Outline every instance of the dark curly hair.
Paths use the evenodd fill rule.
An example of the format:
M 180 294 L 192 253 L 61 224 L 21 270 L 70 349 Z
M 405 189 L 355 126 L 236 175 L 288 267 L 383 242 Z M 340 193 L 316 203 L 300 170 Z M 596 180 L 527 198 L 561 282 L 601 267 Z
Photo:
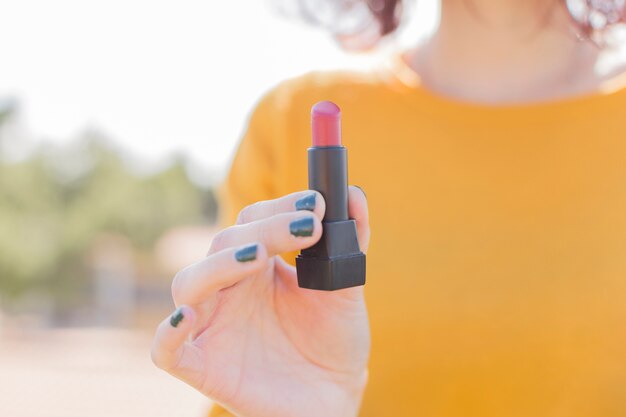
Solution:
M 314 0 L 298 0 L 298 14 L 306 20 L 326 27 L 336 35 L 345 36 L 358 36 L 360 32 L 371 31 L 374 24 L 378 39 L 393 33 L 399 27 L 405 4 L 408 0 L 332 0 L 328 1 Z M 569 12 L 573 22 L 579 31 L 579 36 L 601 44 L 603 35 L 612 27 L 617 24 L 626 22 L 626 0 L 558 0 Z

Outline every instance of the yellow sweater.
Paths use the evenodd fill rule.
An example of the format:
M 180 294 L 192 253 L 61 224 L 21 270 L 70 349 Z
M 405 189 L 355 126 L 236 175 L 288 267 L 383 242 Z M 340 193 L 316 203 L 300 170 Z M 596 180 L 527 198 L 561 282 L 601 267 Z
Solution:
M 242 206 L 307 188 L 306 148 L 310 146 L 310 106 L 321 99 L 335 101 L 343 111 L 343 140 L 349 151 L 349 183 L 361 186 L 368 195 L 373 236 L 368 255 L 368 281 L 365 288 L 373 340 L 369 381 L 360 416 L 370 417 L 626 417 L 626 88 L 618 87 L 597 94 L 534 105 L 482 106 L 441 98 L 423 89 L 408 67 L 398 66 L 364 74 L 341 72 L 315 73 L 286 81 L 265 96 L 254 111 L 225 185 L 223 221 L 230 224 Z M 230 415 L 215 406 L 210 416 Z

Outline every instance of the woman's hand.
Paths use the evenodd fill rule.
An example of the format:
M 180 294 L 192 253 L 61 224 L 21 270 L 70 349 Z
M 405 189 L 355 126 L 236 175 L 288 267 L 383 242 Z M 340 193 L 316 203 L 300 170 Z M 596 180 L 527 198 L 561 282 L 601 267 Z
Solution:
M 305 416 L 353 416 L 357 414 L 367 379 L 367 365 L 370 348 L 370 334 L 362 286 L 328 292 L 298 288 L 296 270 L 277 255 L 284 252 L 299 250 L 314 245 L 321 236 L 325 204 L 321 194 L 306 190 L 274 200 L 256 203 L 242 210 L 235 225 L 220 232 L 215 238 L 206 258 L 183 269 L 173 278 L 172 291 L 177 310 L 159 325 L 153 344 L 152 357 L 156 365 L 189 384 L 239 416 Z M 361 251 L 366 252 L 369 240 L 368 210 L 365 196 L 357 187 L 350 187 L 349 198 L 350 217 L 356 220 Z

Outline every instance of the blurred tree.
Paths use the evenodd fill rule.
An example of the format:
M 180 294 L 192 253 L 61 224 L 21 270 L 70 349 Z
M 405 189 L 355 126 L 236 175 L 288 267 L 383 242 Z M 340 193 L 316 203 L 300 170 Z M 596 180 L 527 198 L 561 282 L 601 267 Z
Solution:
M 4 134 L 3 130 L 5 125 L 9 121 L 16 111 L 17 107 L 17 101 L 11 98 L 0 98 L 0 149 L 3 141 Z
M 89 132 L 67 148 L 42 147 L 28 159 L 17 163 L 0 162 L 0 293 L 5 300 L 16 299 L 27 292 L 39 292 L 51 295 L 57 302 L 72 305 L 90 284 L 85 259 L 93 241 L 102 233 L 111 232 L 126 236 L 137 250 L 149 250 L 162 233 L 175 225 L 188 224 L 207 224 L 214 220 L 216 209 L 215 198 L 212 191 L 200 188 L 191 182 L 186 175 L 183 158 L 178 158 L 165 169 L 155 174 L 144 176 L 134 173 L 125 163 L 121 152 L 113 148 L 105 138 L 95 132 Z

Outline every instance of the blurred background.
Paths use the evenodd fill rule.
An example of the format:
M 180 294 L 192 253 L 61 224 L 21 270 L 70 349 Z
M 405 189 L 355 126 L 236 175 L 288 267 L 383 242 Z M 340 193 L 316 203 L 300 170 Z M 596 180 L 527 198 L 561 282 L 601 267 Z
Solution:
M 343 68 L 362 69 L 377 64 L 386 51 L 357 55 L 342 52 L 328 34 L 282 15 L 266 1 L 150 0 L 58 0 L 0 0 L 0 393 L 0 416 L 198 416 L 206 414 L 208 399 L 151 365 L 149 350 L 154 329 L 171 312 L 170 279 L 178 269 L 203 257 L 209 246 L 219 205 L 214 191 L 224 177 L 250 112 L 261 95 L 282 80 L 313 70 Z M 422 22 L 433 21 L 434 9 L 419 14 Z M 425 23 L 417 23 L 423 31 L 430 27 Z

